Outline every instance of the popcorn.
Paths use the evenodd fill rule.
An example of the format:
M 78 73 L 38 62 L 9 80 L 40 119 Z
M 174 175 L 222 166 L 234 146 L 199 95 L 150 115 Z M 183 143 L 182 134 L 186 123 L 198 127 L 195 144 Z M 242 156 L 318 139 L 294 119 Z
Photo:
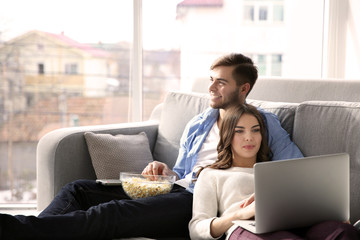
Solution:
M 148 179 L 139 177 L 130 177 L 128 178 L 122 179 L 122 186 L 127 195 L 133 199 L 135 199 L 153 196 L 161 194 L 169 193 L 171 190 L 173 185 L 170 181 L 161 179 L 156 181 L 152 181 Z

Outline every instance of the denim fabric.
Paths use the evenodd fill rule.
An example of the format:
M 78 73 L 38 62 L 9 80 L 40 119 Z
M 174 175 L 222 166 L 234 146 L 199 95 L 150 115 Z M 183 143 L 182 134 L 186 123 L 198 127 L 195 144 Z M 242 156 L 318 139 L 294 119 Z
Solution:
M 121 186 L 103 186 L 92 180 L 79 180 L 65 186 L 46 209 L 38 217 L 28 216 L 20 216 L 0 215 L 2 240 L 9 239 L 110 239 L 124 237 L 148 237 L 152 238 L 163 237 L 188 237 L 188 223 L 191 218 L 192 210 L 192 194 L 187 191 L 183 188 L 175 185 L 170 193 L 153 197 L 134 200 L 129 199 L 123 191 Z

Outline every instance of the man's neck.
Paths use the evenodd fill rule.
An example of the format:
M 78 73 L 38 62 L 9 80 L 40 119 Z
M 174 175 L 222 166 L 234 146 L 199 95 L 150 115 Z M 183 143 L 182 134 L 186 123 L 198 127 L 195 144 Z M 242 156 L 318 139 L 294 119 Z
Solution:
M 220 127 L 223 117 L 226 111 L 225 109 L 219 109 L 219 115 L 217 120 L 217 124 L 219 128 Z

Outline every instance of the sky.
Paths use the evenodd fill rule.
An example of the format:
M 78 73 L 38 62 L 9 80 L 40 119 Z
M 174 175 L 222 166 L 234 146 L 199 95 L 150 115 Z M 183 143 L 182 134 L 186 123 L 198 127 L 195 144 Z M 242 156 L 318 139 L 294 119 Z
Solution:
M 5 41 L 20 35 L 31 30 L 37 30 L 60 34 L 62 32 L 67 36 L 79 42 L 90 43 L 102 42 L 105 43 L 112 43 L 132 40 L 133 0 L 22 0 L 0 0 L 0 40 Z M 153 48 L 171 48 L 177 45 L 176 20 L 176 5 L 180 0 L 143 0 L 143 25 L 144 47 Z

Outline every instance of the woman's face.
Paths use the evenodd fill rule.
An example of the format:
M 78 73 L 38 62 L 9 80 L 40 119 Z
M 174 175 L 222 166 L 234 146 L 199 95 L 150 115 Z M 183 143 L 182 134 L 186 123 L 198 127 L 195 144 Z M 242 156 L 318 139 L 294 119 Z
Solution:
M 233 155 L 233 166 L 244 167 L 253 167 L 256 161 L 256 157 L 261 145 L 262 138 L 261 134 L 260 127 L 258 120 L 253 115 L 249 114 L 243 114 L 240 118 L 234 130 L 235 131 L 231 146 Z

